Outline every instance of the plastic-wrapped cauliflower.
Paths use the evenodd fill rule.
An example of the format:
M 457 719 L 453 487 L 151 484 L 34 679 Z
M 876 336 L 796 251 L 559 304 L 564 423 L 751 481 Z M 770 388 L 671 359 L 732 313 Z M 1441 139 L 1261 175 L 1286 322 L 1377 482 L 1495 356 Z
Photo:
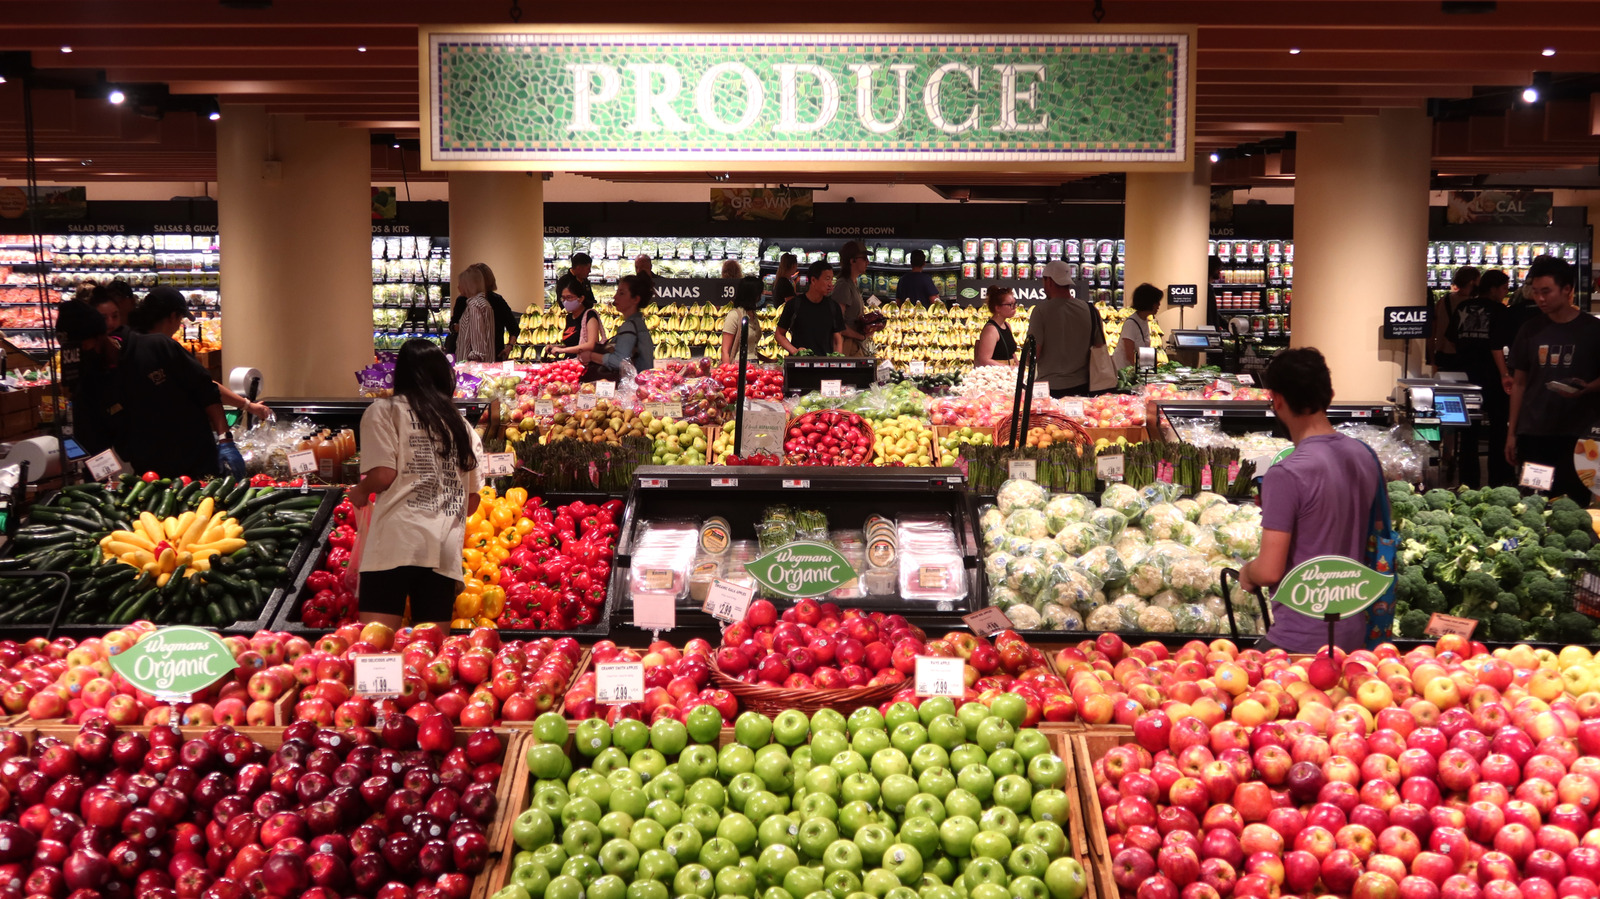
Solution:
M 1214 619 L 1221 622 L 1221 627 L 1226 628 L 1227 616 L 1227 608 L 1225 602 L 1219 594 L 1209 594 L 1202 598 L 1199 604 L 1204 611 Z
M 1075 608 L 1083 608 L 1087 604 L 1091 606 L 1103 601 L 1100 582 L 1073 563 L 1064 563 L 1051 566 L 1046 574 L 1047 587 L 1042 595 L 1047 601 Z
M 995 542 L 993 549 L 1015 556 L 1027 556 L 1032 554 L 1033 538 L 1011 534 L 1007 533 Z
M 1123 630 L 1138 630 L 1139 615 L 1149 607 L 1143 598 L 1124 595 L 1111 605 L 1117 609 L 1123 621 Z
M 1155 633 L 1170 633 L 1175 631 L 1175 625 L 1173 613 L 1167 609 L 1151 605 L 1144 608 L 1140 611 L 1137 620 L 1137 626 L 1139 630 Z
M 1067 552 L 1075 556 L 1083 554 L 1096 547 L 1108 545 L 1111 537 L 1104 529 L 1085 521 L 1072 521 L 1055 535 L 1055 542 Z
M 1105 530 L 1112 541 L 1118 538 L 1127 526 L 1127 517 L 1113 508 L 1098 507 L 1091 511 L 1087 517 L 1087 521 Z
M 1216 504 L 1227 504 L 1228 500 L 1223 496 L 1213 492 L 1206 491 L 1197 494 L 1193 498 L 1194 502 L 1203 509 Z
M 1037 509 L 1029 508 L 1019 508 L 1008 514 L 1006 520 L 1006 528 L 1013 535 L 1030 538 L 1049 537 L 1049 532 L 1043 512 Z
M 1262 535 L 1262 529 L 1259 521 L 1231 521 L 1214 530 L 1217 547 L 1222 553 L 1234 558 L 1244 560 L 1253 558 L 1259 554 Z
M 989 601 L 991 605 L 1004 611 L 1019 603 L 1026 605 L 1012 588 L 1001 586 L 991 586 L 988 592 Z
M 985 548 L 991 550 L 995 548 L 1002 539 L 1009 536 L 1006 532 L 1002 520 L 1002 523 L 993 527 L 987 527 L 982 530 L 982 537 Z
M 1131 521 L 1140 516 L 1149 505 L 1137 490 L 1121 483 L 1116 483 L 1107 487 L 1102 495 L 1101 505 L 1118 511 Z
M 1047 566 L 1038 558 L 1023 556 L 1013 560 L 1007 568 L 1006 586 L 1012 587 L 1025 602 L 1030 601 L 1044 585 Z
M 1182 525 L 1188 523 L 1184 513 L 1170 503 L 1159 503 L 1148 508 L 1141 519 L 1141 525 L 1154 540 L 1171 540 L 1176 539 L 1174 535 L 1180 531 Z
M 1210 529 L 1201 527 L 1191 521 L 1183 520 L 1172 532 L 1168 539 L 1186 546 L 1193 547 L 1201 540 L 1202 535 L 1208 533 Z
M 1231 521 L 1234 515 L 1234 507 L 1225 503 L 1208 506 L 1202 510 L 1197 523 L 1202 527 L 1217 528 Z
M 1008 515 L 1019 509 L 1031 509 L 1042 510 L 1049 498 L 1048 491 L 1035 481 L 1023 479 L 1009 479 L 1002 484 L 997 493 L 998 508 L 1001 513 Z
M 1203 556 L 1217 556 L 1221 555 L 1213 530 L 1208 528 L 1200 528 L 1196 524 L 1193 539 L 1187 544 L 1198 553 Z
M 1084 621 L 1084 629 L 1091 633 L 1095 633 L 1121 631 L 1125 629 L 1124 621 L 1120 608 L 1112 604 L 1107 604 L 1094 608 Z
M 980 529 L 986 530 L 1003 527 L 1005 515 L 992 505 L 986 505 L 980 513 L 979 520 Z
M 1178 500 L 1172 504 L 1191 522 L 1197 521 L 1202 508 L 1197 502 L 1192 499 L 1185 498 Z
M 1233 507 L 1234 513 L 1231 520 L 1238 521 L 1249 521 L 1260 522 L 1262 515 L 1262 510 L 1260 506 L 1253 503 Z
M 1005 610 L 1007 616 L 1017 630 L 1041 630 L 1043 619 L 1039 612 L 1031 606 L 1019 603 Z
M 1149 549 L 1149 544 L 1142 530 L 1130 528 L 1116 541 L 1113 547 L 1123 562 L 1125 567 L 1130 567 Z
M 1159 481 L 1144 486 L 1138 490 L 1148 506 L 1152 506 L 1161 503 L 1171 503 L 1182 495 L 1182 488 L 1176 484 L 1159 482 Z
M 1093 504 L 1086 498 L 1078 494 L 1063 494 L 1051 497 L 1043 509 L 1050 527 L 1051 534 L 1055 534 L 1070 523 L 1084 519 L 1094 508 Z
M 1160 557 L 1150 553 L 1146 553 L 1128 568 L 1127 588 L 1141 597 L 1152 597 L 1166 588 L 1166 566 Z
M 1067 631 L 1080 631 L 1084 629 L 1082 616 L 1075 610 L 1055 603 L 1045 604 L 1041 612 L 1045 627 L 1050 630 Z
M 1186 599 L 1192 601 L 1200 599 L 1218 583 L 1215 571 L 1209 563 L 1199 558 L 1190 558 L 1174 563 L 1168 574 L 1168 581 L 1174 591 Z
M 1051 539 L 1040 539 L 1033 542 L 1032 552 L 1049 565 L 1072 561 L 1072 555 Z
M 990 551 L 986 557 L 985 562 L 985 573 L 991 586 L 1004 583 L 1007 576 L 1009 567 L 1016 558 L 1012 554 L 1001 551 Z
M 1200 604 L 1181 604 L 1171 609 L 1175 631 L 1181 633 L 1212 634 L 1219 632 L 1216 619 Z
M 1169 589 L 1156 594 L 1150 599 L 1150 605 L 1165 609 L 1171 609 L 1182 603 L 1182 598 L 1175 592 Z
M 1127 579 L 1127 571 L 1120 557 L 1112 547 L 1101 546 L 1093 549 L 1078 557 L 1078 564 L 1083 570 L 1099 579 L 1104 584 L 1108 586 L 1121 583 Z

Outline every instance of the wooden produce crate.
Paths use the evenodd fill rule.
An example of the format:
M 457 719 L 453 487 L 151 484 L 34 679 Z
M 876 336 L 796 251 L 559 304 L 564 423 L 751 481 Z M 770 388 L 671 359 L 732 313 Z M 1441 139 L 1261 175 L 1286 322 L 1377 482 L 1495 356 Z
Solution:
M 1087 854 L 1093 862 L 1092 879 L 1101 899 L 1116 899 L 1120 892 L 1112 875 L 1112 861 L 1103 811 L 1093 777 L 1093 763 L 1114 747 L 1133 740 L 1131 728 L 1124 726 L 1091 726 L 1081 733 L 1066 736 L 1072 747 L 1079 794 L 1082 801 L 1084 823 L 1089 846 Z
M 1065 828 L 1070 844 L 1070 853 L 1084 869 L 1087 885 L 1085 899 L 1116 899 L 1115 883 L 1111 884 L 1111 892 L 1107 893 L 1099 881 L 1097 867 L 1104 869 L 1109 877 L 1109 859 L 1103 849 L 1097 850 L 1089 833 L 1087 806 L 1081 793 L 1081 784 L 1087 779 L 1092 783 L 1092 777 L 1086 769 L 1080 770 L 1075 751 L 1075 740 L 1080 739 L 1076 734 L 1060 731 L 1044 731 L 1058 757 L 1062 760 L 1064 768 L 1064 789 L 1069 800 L 1070 816 Z

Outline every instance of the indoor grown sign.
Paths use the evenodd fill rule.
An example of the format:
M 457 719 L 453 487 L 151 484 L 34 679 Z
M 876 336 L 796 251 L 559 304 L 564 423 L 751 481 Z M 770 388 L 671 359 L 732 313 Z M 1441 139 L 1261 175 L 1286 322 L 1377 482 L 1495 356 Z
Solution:
M 156 630 L 124 651 L 110 658 L 112 668 L 134 686 L 163 701 L 188 701 L 193 695 L 233 672 L 237 666 L 234 655 L 215 633 L 191 626 L 175 626 Z
M 1192 28 L 1031 34 L 639 32 L 599 27 L 569 30 L 484 26 L 441 26 L 421 29 L 426 168 L 653 170 L 758 167 L 780 162 L 806 163 L 806 169 L 901 170 L 908 161 L 968 169 L 991 166 L 1009 169 L 1137 168 L 1178 170 L 1192 163 Z
M 761 585 L 782 596 L 795 599 L 824 596 L 855 578 L 857 574 L 847 560 L 831 545 L 807 541 L 799 541 L 784 545 L 748 563 L 745 570 Z

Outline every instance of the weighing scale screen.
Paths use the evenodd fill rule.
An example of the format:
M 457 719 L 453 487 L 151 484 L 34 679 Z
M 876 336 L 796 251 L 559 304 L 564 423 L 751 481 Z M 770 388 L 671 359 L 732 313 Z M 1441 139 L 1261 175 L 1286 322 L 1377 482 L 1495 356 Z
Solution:
M 1207 349 L 1211 344 L 1211 337 L 1205 334 L 1190 334 L 1180 333 L 1175 336 L 1176 347 L 1182 348 Z
M 1441 424 L 1448 425 L 1459 425 L 1464 426 L 1468 424 L 1468 419 L 1464 401 L 1461 395 L 1453 394 L 1435 394 L 1435 409 Z

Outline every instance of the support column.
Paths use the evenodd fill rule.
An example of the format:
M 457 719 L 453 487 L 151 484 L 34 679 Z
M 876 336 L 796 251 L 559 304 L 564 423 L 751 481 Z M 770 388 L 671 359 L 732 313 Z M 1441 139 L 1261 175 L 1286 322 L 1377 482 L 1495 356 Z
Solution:
M 1199 305 L 1181 310 L 1164 305 L 1156 320 L 1168 333 L 1180 325 L 1195 328 L 1204 325 L 1210 219 L 1210 182 L 1211 164 L 1208 158 L 1197 153 L 1193 172 L 1158 173 L 1128 173 L 1126 189 L 1125 214 L 1126 263 L 1124 285 L 1124 303 L 1131 304 L 1132 292 L 1140 283 L 1151 283 L 1164 291 L 1172 284 L 1196 284 Z
M 223 372 L 242 365 L 262 370 L 265 397 L 355 396 L 354 372 L 371 363 L 370 146 L 367 131 L 305 121 L 299 116 L 267 116 L 264 107 L 228 105 L 219 123 L 217 143 L 220 241 L 225 246 Z
M 452 171 L 449 175 L 451 276 L 478 262 L 486 263 L 495 275 L 499 292 L 513 309 L 520 312 L 530 307 L 543 309 L 545 300 L 543 254 L 543 179 L 541 173 Z
M 1337 398 L 1348 401 L 1380 401 L 1390 395 L 1405 359 L 1405 343 L 1381 339 L 1382 311 L 1385 306 L 1425 305 L 1431 122 L 1421 109 L 1388 109 L 1376 116 L 1349 117 L 1343 125 L 1320 126 L 1298 134 L 1296 159 L 1294 300 L 1292 308 L 1292 346 L 1315 346 L 1327 357 Z M 1420 366 L 1421 341 L 1411 347 L 1412 370 Z

